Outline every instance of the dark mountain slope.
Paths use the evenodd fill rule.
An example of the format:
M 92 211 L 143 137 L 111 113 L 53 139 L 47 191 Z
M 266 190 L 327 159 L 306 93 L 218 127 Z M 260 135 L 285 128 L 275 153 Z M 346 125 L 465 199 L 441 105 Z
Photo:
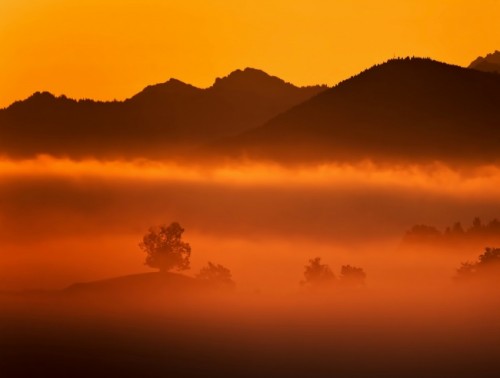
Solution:
M 232 138 L 227 138 L 210 146 L 209 150 L 216 155 L 241 156 L 290 162 L 329 160 L 391 159 L 404 160 L 473 160 L 490 161 L 500 158 L 500 76 L 453 66 L 426 59 L 398 59 L 373 67 L 275 118 L 263 126 Z
M 217 80 L 213 86 L 207 89 L 200 89 L 173 79 L 165 83 L 148 87 L 138 94 L 123 102 L 96 102 L 89 100 L 77 101 L 62 97 L 57 98 L 48 93 L 37 93 L 26 100 L 15 103 L 8 108 L 0 111 L 0 154 L 18 157 L 27 157 L 42 153 L 74 157 L 131 158 L 139 157 L 160 158 L 183 154 L 199 145 L 224 136 L 236 134 L 262 124 L 278 114 L 326 89 L 320 86 L 299 88 L 254 69 L 234 72 L 227 77 Z

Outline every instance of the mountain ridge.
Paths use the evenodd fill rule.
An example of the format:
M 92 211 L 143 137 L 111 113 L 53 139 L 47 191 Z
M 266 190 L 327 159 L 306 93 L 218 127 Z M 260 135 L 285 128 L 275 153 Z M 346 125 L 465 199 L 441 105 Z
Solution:
M 494 74 L 476 71 L 424 58 L 392 59 L 382 64 L 376 65 L 346 80 L 271 120 L 264 125 L 219 142 L 207 148 L 215 154 L 219 151 L 227 156 L 269 160 L 284 162 L 379 159 L 438 160 L 470 159 L 484 161 L 495 161 L 500 157 L 500 153 L 493 152 L 500 146 L 500 78 Z
M 37 92 L 23 101 L 18 101 L 0 111 L 0 154 L 15 157 L 35 156 L 39 154 L 49 154 L 55 156 L 113 158 L 170 158 L 188 153 L 197 146 L 224 136 L 236 134 L 259 125 L 286 110 L 324 90 L 325 86 L 297 87 L 256 69 L 246 69 L 215 81 L 212 87 L 201 89 L 174 79 L 148 87 L 125 101 L 111 101 L 75 100 L 62 96 L 57 97 L 47 92 Z M 259 81 L 253 79 L 258 70 Z
M 329 89 L 320 86 L 300 88 L 256 69 L 237 70 L 225 77 L 216 79 L 211 87 L 201 89 L 174 79 L 147 88 L 124 102 L 96 102 L 89 100 L 78 101 L 41 92 L 0 112 L 0 153 L 16 152 L 15 156 L 30 156 L 42 153 L 58 156 L 111 158 L 174 158 L 199 161 L 207 158 L 224 159 L 245 158 L 270 160 L 281 163 L 349 160 L 452 161 L 458 160 L 484 163 L 497 162 L 500 158 L 500 92 L 500 75 L 461 67 L 424 58 L 399 58 L 373 66 Z
M 250 67 L 242 69 L 236 69 L 225 76 L 221 77 L 216 77 L 212 85 L 205 88 L 196 86 L 175 78 L 170 78 L 165 82 L 148 85 L 138 92 L 123 100 L 98 100 L 90 98 L 73 98 L 64 94 L 58 95 L 46 90 L 42 90 L 36 91 L 24 99 L 19 99 L 0 109 L 0 111 L 5 110 L 16 104 L 23 103 L 30 100 L 41 98 L 46 98 L 68 100 L 74 102 L 89 102 L 102 104 L 117 103 L 124 103 L 132 100 L 144 93 L 151 92 L 156 92 L 158 93 L 183 90 L 202 91 L 212 90 L 213 88 L 230 87 L 233 85 L 226 85 L 226 82 L 234 82 L 234 79 L 243 77 L 248 74 L 252 75 L 252 79 L 258 77 L 282 84 L 289 88 L 302 89 L 311 89 L 313 90 L 330 88 L 324 84 L 299 86 L 286 81 L 276 76 L 268 74 L 262 70 Z M 243 80 L 248 83 L 254 84 L 253 80 L 248 80 L 248 76 Z

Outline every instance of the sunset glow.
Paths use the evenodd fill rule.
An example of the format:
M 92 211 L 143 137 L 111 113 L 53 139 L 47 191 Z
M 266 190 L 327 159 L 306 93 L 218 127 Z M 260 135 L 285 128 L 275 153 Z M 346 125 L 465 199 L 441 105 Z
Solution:
M 0 106 L 6 106 L 39 90 L 45 90 L 75 98 L 90 98 L 103 100 L 122 99 L 132 96 L 148 85 L 165 81 L 172 77 L 200 87 L 211 86 L 215 77 L 221 77 L 238 68 L 251 67 L 258 68 L 298 85 L 325 84 L 333 85 L 372 65 L 396 56 L 427 56 L 442 61 L 465 66 L 478 56 L 495 50 L 500 39 L 500 31 L 497 26 L 500 15 L 500 2 L 493 0 L 473 2 L 463 0 L 357 1 L 299 0 L 218 1 L 111 0 L 107 1 L 87 0 L 64 1 L 60 0 L 3 0 L 0 4 L 0 40 L 4 58 L 0 62 Z
M 70 0 L 0 0 L 0 371 L 0 378 L 282 378 L 499 378 L 500 293 L 500 1 L 430 0 Z

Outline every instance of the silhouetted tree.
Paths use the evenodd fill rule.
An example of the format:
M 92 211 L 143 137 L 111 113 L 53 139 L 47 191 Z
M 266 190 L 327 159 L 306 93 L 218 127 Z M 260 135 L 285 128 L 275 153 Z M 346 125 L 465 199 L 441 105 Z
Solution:
M 199 279 L 215 285 L 234 286 L 234 282 L 232 279 L 232 275 L 229 269 L 219 264 L 215 264 L 211 262 L 208 262 L 207 266 L 203 267 L 197 275 L 196 277 Z
M 178 222 L 173 222 L 168 226 L 164 225 L 154 228 L 150 228 L 147 234 L 143 237 L 143 241 L 138 246 L 147 254 L 145 264 L 153 268 L 157 268 L 164 272 L 174 269 L 181 270 L 189 269 L 191 249 L 190 245 L 182 240 L 183 229 Z
M 423 225 L 416 225 L 406 232 L 403 238 L 403 243 L 408 244 L 416 244 L 447 245 L 460 243 L 467 241 L 482 245 L 490 243 L 496 243 L 500 242 L 500 221 L 496 218 L 486 223 L 482 221 L 480 217 L 475 217 L 472 222 L 471 226 L 467 228 L 462 227 L 461 223 L 457 222 L 452 226 L 446 227 L 444 233 L 431 226 Z
M 494 264 L 499 264 L 500 262 L 500 248 L 485 248 L 485 252 L 483 254 L 479 256 L 479 260 L 478 265 L 481 266 L 490 266 Z
M 473 263 L 469 262 L 462 263 L 461 267 L 457 269 L 457 277 L 455 278 L 462 280 L 474 278 L 497 278 L 500 271 L 500 248 L 485 248 L 484 253 L 479 256 L 478 261 Z
M 340 279 L 341 283 L 350 286 L 361 286 L 365 284 L 366 274 L 362 268 L 355 267 L 350 265 L 345 265 L 341 267 L 341 272 Z
M 304 275 L 305 279 L 301 284 L 307 284 L 315 286 L 329 284 L 334 282 L 336 278 L 334 274 L 331 270 L 329 266 L 321 263 L 321 257 L 317 257 L 309 260 L 309 264 L 305 266 L 305 270 Z

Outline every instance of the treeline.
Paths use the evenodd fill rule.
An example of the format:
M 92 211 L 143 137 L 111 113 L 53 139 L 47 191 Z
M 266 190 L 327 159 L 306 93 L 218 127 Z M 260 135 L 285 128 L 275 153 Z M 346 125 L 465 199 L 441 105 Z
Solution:
M 172 270 L 182 271 L 190 269 L 191 246 L 182 239 L 184 230 L 177 221 L 169 224 L 150 229 L 143 238 L 139 246 L 146 254 L 145 264 L 153 268 L 157 268 L 164 274 Z M 310 260 L 305 267 L 302 285 L 311 289 L 334 287 L 340 287 L 359 288 L 365 286 L 366 274 L 363 268 L 350 265 L 342 265 L 338 277 L 329 266 L 323 262 L 319 256 Z M 495 219 L 484 225 L 479 218 L 475 218 L 468 229 L 464 229 L 459 223 L 447 228 L 442 232 L 433 227 L 422 225 L 414 226 L 405 236 L 406 242 L 439 242 L 469 237 L 492 236 L 500 236 L 500 222 Z M 487 278 L 497 281 L 500 274 L 500 248 L 488 248 L 478 258 L 476 262 L 464 262 L 457 270 L 455 278 L 459 281 L 476 281 Z M 234 287 L 231 271 L 223 265 L 210 262 L 194 277 L 208 285 L 223 288 Z
M 403 244 L 411 245 L 412 244 L 427 244 L 434 245 L 460 243 L 466 241 L 475 241 L 479 242 L 483 245 L 493 242 L 500 242 L 500 222 L 497 218 L 485 223 L 478 217 L 474 218 L 470 227 L 463 227 L 461 223 L 457 222 L 441 231 L 437 227 L 422 224 L 416 225 L 406 232 L 403 238 Z

